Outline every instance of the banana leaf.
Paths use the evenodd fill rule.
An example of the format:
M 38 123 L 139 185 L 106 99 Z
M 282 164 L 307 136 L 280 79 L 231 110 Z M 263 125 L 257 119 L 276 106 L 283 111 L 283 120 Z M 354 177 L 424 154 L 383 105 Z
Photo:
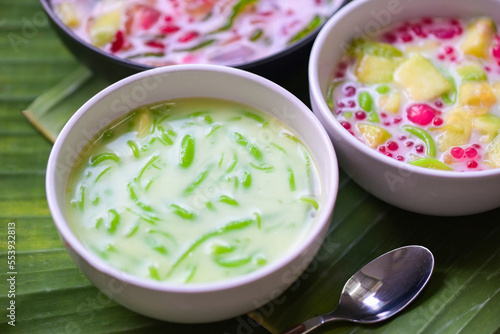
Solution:
M 286 291 L 269 296 L 268 304 L 248 315 L 216 323 L 197 325 L 174 324 L 150 319 L 131 312 L 110 300 L 90 283 L 71 260 L 62 245 L 50 215 L 45 197 L 45 170 L 52 143 L 61 127 L 84 102 L 108 83 L 80 66 L 61 44 L 46 21 L 37 0 L 1 0 L 0 5 L 0 305 L 0 333 L 276 333 L 316 315 L 328 312 L 336 307 L 344 282 L 362 266 L 383 253 L 397 247 L 410 244 L 418 244 L 428 247 L 434 254 L 436 262 L 434 273 L 427 287 L 405 310 L 392 319 L 375 325 L 359 325 L 351 323 L 333 323 L 318 329 L 315 333 L 500 333 L 500 209 L 476 215 L 450 218 L 419 215 L 395 208 L 375 198 L 356 185 L 345 173 L 341 172 L 339 195 L 328 235 L 317 256 L 299 279 Z M 304 71 L 287 87 L 307 103 L 307 86 L 304 82 Z M 9 264 L 9 235 L 15 235 L 15 264 Z M 12 301 L 15 306 L 15 322 L 10 318 Z

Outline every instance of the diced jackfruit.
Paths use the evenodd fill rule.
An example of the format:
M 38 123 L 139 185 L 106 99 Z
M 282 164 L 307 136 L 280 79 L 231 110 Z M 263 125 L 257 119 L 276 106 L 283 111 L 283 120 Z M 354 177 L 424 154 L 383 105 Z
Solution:
M 488 51 L 494 36 L 496 28 L 494 22 L 489 18 L 479 18 L 474 22 L 466 29 L 464 42 L 462 43 L 461 48 L 465 55 L 470 55 L 475 56 L 481 58 L 487 58 L 488 54 Z
M 117 9 L 104 14 L 98 17 L 90 29 L 90 37 L 92 44 L 99 47 L 103 46 L 112 41 L 114 37 L 119 29 L 123 11 L 121 9 Z
M 393 81 L 393 75 L 394 71 L 400 63 L 400 58 L 390 58 L 366 54 L 360 59 L 356 68 L 355 73 L 357 78 L 360 82 L 369 84 L 382 83 L 387 83 Z
M 399 112 L 400 107 L 401 103 L 401 96 L 399 92 L 391 92 L 391 93 L 384 95 L 380 97 L 378 103 L 379 107 L 381 110 L 390 112 L 395 114 Z
M 495 94 L 491 86 L 486 82 L 476 82 L 472 81 L 470 82 L 466 82 L 460 85 L 459 92 L 459 104 L 464 107 L 467 107 L 474 111 L 475 114 L 479 115 L 488 113 L 490 109 L 497 101 Z
M 442 153 L 452 147 L 467 144 L 470 138 L 472 129 L 472 123 L 474 116 L 471 112 L 461 108 L 457 108 L 448 112 L 444 125 L 437 130 L 442 131 L 442 133 L 436 137 L 436 141 L 438 148 Z
M 378 147 L 379 145 L 383 143 L 387 140 L 393 136 L 386 130 L 376 125 L 370 124 L 361 123 L 357 125 L 357 126 L 361 134 L 361 136 L 364 141 L 369 147 L 374 148 Z
M 452 90 L 452 86 L 448 81 L 430 61 L 418 53 L 414 53 L 411 57 L 400 65 L 396 70 L 394 74 L 394 81 L 402 86 L 410 98 L 415 101 L 428 101 L 436 98 Z

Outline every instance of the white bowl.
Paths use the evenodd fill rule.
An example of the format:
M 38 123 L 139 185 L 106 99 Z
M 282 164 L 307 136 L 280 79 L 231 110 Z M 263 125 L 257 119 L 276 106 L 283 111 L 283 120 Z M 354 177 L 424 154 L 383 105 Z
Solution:
M 168 321 L 187 323 L 211 322 L 235 317 L 255 309 L 274 298 L 297 279 L 319 250 L 327 232 L 338 189 L 338 169 L 335 154 L 327 133 L 313 114 L 300 100 L 279 86 L 266 79 L 242 70 L 212 65 L 178 65 L 149 70 L 124 79 L 100 92 L 80 108 L 62 130 L 55 143 L 48 162 L 46 184 L 48 204 L 61 237 L 72 258 L 92 282 L 107 295 L 127 308 L 150 317 Z M 246 104 L 274 115 L 290 127 L 302 140 L 316 163 L 321 184 L 320 207 L 315 223 L 300 245 L 275 262 L 244 276 L 213 283 L 176 284 L 155 281 L 126 274 L 112 267 L 86 248 L 69 227 L 65 210 L 66 185 L 69 171 L 76 157 L 90 138 L 109 123 L 139 106 L 169 99 L 184 97 L 209 97 L 227 99 Z
M 329 20 L 320 32 L 313 46 L 309 64 L 309 84 L 312 109 L 328 132 L 333 142 L 341 167 L 358 184 L 377 197 L 397 207 L 422 214 L 449 216 L 473 214 L 500 207 L 500 169 L 474 172 L 447 172 L 412 166 L 387 157 L 366 146 L 345 130 L 331 113 L 325 101 L 326 91 L 333 70 L 348 42 L 361 35 L 373 36 L 376 31 L 393 23 L 419 17 L 473 17 L 484 15 L 492 17 L 496 22 L 500 22 L 500 1 L 494 0 L 428 0 L 410 1 L 388 0 L 357 0 L 348 4 Z

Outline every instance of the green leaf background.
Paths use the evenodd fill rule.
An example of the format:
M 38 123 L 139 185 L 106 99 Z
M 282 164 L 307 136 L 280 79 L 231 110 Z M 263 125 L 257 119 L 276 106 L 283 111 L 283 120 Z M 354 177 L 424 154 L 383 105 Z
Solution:
M 436 261 L 435 271 L 428 285 L 420 296 L 398 316 L 389 321 L 374 325 L 359 325 L 348 323 L 334 323 L 319 329 L 315 333 L 500 333 L 500 209 L 472 216 L 447 218 L 419 215 L 398 209 L 380 201 L 367 193 L 341 172 L 339 196 L 328 236 L 318 255 L 300 278 L 280 296 L 269 296 L 269 303 L 250 314 L 218 323 L 191 325 L 167 323 L 140 316 L 114 303 L 92 285 L 70 259 L 59 238 L 48 209 L 45 197 L 45 169 L 53 138 L 67 119 L 79 106 L 107 83 L 82 68 L 61 44 L 50 27 L 37 0 L 0 0 L 0 333 L 225 333 L 276 333 L 317 314 L 325 313 L 335 308 L 345 281 L 362 266 L 383 253 L 397 247 L 410 244 L 424 245 L 434 253 Z M 16 224 L 16 271 L 15 298 L 9 298 L 7 255 L 8 222 Z M 308 104 L 306 67 L 304 63 L 295 74 L 284 82 L 285 86 Z M 16 327 L 10 326 L 7 307 L 12 299 L 16 304 Z M 65 88 L 67 94 L 61 94 L 61 87 Z

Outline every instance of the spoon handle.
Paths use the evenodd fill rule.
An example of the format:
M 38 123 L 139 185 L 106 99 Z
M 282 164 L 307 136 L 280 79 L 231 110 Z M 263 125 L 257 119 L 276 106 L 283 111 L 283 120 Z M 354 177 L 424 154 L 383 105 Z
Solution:
M 321 325 L 325 322 L 325 319 L 321 316 L 316 316 L 305 321 L 288 329 L 281 333 L 282 334 L 304 334 L 309 333 L 313 330 Z

